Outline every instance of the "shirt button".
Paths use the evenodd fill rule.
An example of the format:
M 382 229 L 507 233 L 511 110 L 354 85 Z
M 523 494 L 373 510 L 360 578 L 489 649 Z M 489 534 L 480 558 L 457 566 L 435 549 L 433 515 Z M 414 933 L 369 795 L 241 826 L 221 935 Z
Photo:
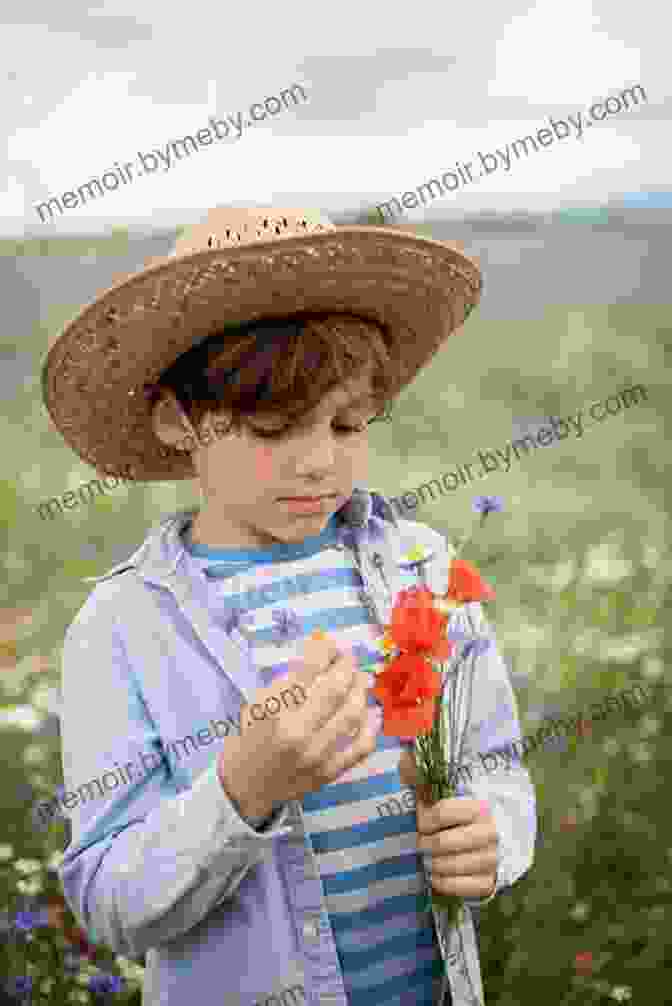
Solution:
M 303 937 L 308 942 L 319 942 L 319 922 L 312 920 L 303 924 Z

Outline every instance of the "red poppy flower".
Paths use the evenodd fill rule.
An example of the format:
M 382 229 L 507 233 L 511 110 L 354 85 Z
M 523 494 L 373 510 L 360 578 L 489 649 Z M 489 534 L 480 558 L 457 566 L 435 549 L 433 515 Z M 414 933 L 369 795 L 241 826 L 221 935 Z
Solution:
M 383 706 L 383 735 L 411 739 L 421 733 L 430 732 L 433 726 L 436 697 L 441 693 L 441 676 L 425 658 L 415 654 L 402 654 L 391 661 L 383 671 L 376 676 L 376 683 L 371 692 Z
M 592 728 L 592 722 L 589 720 L 580 720 L 577 725 L 577 734 L 581 737 L 587 736 L 591 732 Z
M 593 968 L 593 956 L 592 952 L 589 951 L 577 954 L 575 957 L 575 969 L 577 973 L 584 975 L 591 975 Z
M 495 600 L 495 594 L 491 587 L 482 579 L 477 569 L 465 560 L 459 559 L 454 559 L 451 564 L 448 589 L 445 596 L 449 599 L 460 603 Z
M 414 587 L 399 592 L 392 611 L 391 621 L 388 632 L 398 649 L 406 653 L 430 656 L 437 660 L 447 660 L 455 645 L 444 637 L 448 617 L 436 608 L 432 594 L 427 587 Z
M 577 825 L 577 818 L 573 815 L 568 815 L 561 819 L 560 826 L 561 830 L 566 831 L 574 829 Z

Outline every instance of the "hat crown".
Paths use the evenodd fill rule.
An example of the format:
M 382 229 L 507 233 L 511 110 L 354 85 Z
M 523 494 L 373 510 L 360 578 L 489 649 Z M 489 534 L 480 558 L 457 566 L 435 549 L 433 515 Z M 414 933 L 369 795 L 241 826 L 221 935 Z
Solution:
M 177 238 L 171 257 L 178 257 L 212 249 L 263 243 L 301 236 L 311 233 L 336 230 L 335 225 L 328 217 L 318 212 L 293 209 L 280 209 L 276 207 L 244 208 L 217 207 L 209 211 L 205 220 L 188 228 Z

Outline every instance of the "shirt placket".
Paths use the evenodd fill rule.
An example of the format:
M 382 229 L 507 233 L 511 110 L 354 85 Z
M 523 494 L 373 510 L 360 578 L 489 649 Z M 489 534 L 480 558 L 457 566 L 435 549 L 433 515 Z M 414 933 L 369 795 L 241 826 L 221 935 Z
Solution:
M 347 1006 L 339 960 L 324 901 L 316 858 L 302 822 L 300 806 L 297 802 L 293 822 L 298 822 L 303 836 L 287 841 L 285 846 L 284 865 L 288 882 L 287 888 L 292 903 L 299 951 L 304 961 L 305 985 L 309 1006 Z
M 290 897 L 293 908 L 299 950 L 303 958 L 306 975 L 305 988 L 310 1006 L 348 1006 L 339 959 L 324 899 L 316 857 L 303 823 L 300 803 L 296 802 L 293 820 L 302 836 L 286 842 L 284 859 Z M 358 594 L 374 620 L 382 624 L 380 614 L 373 596 L 369 577 L 359 556 L 355 554 L 355 561 L 364 585 Z M 347 546 L 338 542 L 334 547 L 339 551 L 347 551 Z

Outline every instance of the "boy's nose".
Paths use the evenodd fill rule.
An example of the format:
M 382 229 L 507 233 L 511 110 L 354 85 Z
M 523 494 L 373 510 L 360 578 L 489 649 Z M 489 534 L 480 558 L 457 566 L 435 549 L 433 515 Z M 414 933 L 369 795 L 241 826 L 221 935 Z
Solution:
M 298 475 L 315 474 L 321 474 L 329 471 L 334 467 L 335 456 L 334 445 L 330 435 L 313 436 L 303 442 L 297 462 L 296 469 Z

